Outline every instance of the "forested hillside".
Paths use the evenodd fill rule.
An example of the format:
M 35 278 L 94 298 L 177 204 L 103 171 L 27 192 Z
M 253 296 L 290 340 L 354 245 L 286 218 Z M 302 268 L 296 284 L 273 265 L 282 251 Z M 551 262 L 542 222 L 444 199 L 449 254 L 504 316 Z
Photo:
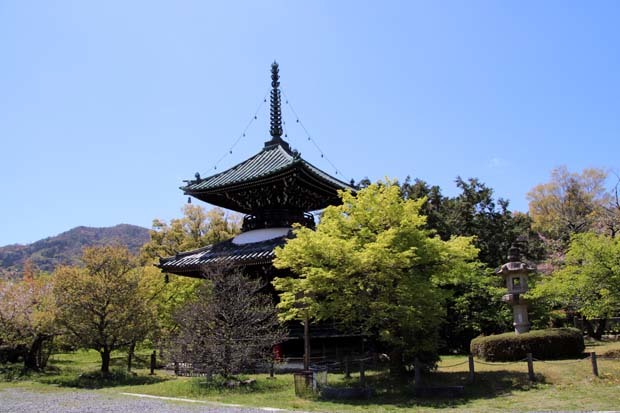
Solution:
M 80 226 L 55 236 L 46 238 L 27 245 L 16 244 L 0 247 L 0 278 L 12 278 L 21 276 L 24 264 L 28 259 L 42 271 L 52 271 L 58 264 L 76 264 L 82 254 L 83 247 L 90 246 L 117 243 L 127 246 L 133 253 L 137 253 L 142 245 L 149 240 L 149 230 L 142 227 L 126 224 L 121 224 L 113 227 L 97 228 Z

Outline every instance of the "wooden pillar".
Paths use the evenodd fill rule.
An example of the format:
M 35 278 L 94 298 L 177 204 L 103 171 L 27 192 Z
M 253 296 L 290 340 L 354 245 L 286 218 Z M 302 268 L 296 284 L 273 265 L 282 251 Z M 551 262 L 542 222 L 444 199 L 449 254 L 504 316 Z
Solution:
M 311 349 L 310 348 L 309 325 L 309 318 L 308 311 L 309 310 L 305 309 L 304 314 L 304 370 L 307 371 L 309 370 L 310 358 L 310 353 Z
M 360 372 L 359 370 L 360 378 L 360 385 L 363 387 L 365 387 L 366 382 L 365 381 L 365 372 L 364 359 L 360 359 L 359 364 L 360 362 Z
M 349 379 L 351 378 L 350 369 L 350 356 L 351 355 L 347 354 L 344 359 L 344 368 L 345 378 Z
M 156 352 L 154 349 L 150 357 L 150 375 L 154 375 L 154 371 L 156 366 Z
M 597 361 L 597 357 L 595 352 L 592 352 L 590 353 L 591 357 L 592 369 L 594 376 L 599 376 Z

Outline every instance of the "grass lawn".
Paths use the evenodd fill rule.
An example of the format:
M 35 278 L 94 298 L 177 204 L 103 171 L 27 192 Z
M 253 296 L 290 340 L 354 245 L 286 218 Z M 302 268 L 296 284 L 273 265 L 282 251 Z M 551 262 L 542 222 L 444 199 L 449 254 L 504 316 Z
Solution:
M 593 377 L 590 359 L 534 362 L 537 383 L 529 383 L 526 363 L 495 363 L 489 365 L 476 361 L 476 383 L 465 387 L 465 397 L 458 399 L 426 399 L 412 397 L 410 387 L 392 382 L 384 372 L 367 371 L 367 383 L 376 390 L 371 400 L 345 401 L 332 401 L 300 399 L 294 395 L 293 374 L 277 375 L 275 379 L 268 379 L 266 375 L 252 375 L 257 381 L 253 387 L 230 390 L 206 386 L 203 378 L 180 378 L 159 370 L 155 376 L 149 376 L 145 364 L 149 352 L 139 354 L 134 375 L 122 373 L 126 358 L 121 354 L 113 354 L 112 367 L 116 373 L 114 380 L 103 381 L 93 372 L 99 368 L 99 355 L 95 352 L 78 352 L 54 355 L 50 362 L 50 372 L 21 378 L 21 382 L 0 383 L 0 388 L 7 386 L 22 386 L 41 391 L 72 388 L 99 388 L 97 391 L 139 393 L 152 395 L 198 399 L 251 406 L 276 407 L 294 410 L 336 412 L 426 412 L 446 408 L 458 411 L 520 411 L 543 410 L 620 410 L 620 358 L 615 360 L 599 358 L 599 378 Z M 428 385 L 465 385 L 468 367 L 464 356 L 443 356 L 437 372 L 425 378 Z M 612 351 L 616 357 L 620 357 L 620 343 L 599 343 L 588 347 L 586 351 L 596 351 L 598 356 Z M 342 386 L 358 382 L 355 375 L 348 384 L 341 374 L 329 374 L 327 382 L 331 385 Z

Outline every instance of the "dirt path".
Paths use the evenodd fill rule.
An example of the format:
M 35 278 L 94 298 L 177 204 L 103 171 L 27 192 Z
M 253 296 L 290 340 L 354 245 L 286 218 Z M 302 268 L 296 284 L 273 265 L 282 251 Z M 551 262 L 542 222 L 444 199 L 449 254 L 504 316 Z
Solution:
M 232 406 L 206 402 L 194 402 L 171 398 L 141 397 L 135 395 L 97 391 L 77 390 L 66 391 L 60 390 L 38 392 L 21 388 L 5 388 L 0 390 L 0 413 L 22 413 L 26 412 L 35 413 L 127 413 L 233 413 L 263 413 L 267 411 L 284 412 L 280 409 L 258 408 L 249 408 L 238 406 Z

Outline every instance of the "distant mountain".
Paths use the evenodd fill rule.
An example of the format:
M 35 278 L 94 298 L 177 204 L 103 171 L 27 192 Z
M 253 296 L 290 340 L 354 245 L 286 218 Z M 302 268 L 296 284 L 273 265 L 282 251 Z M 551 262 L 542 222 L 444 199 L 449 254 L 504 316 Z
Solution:
M 96 228 L 80 226 L 53 237 L 46 238 L 27 245 L 16 244 L 0 247 L 0 278 L 11 278 L 20 277 L 22 273 L 24 262 L 29 259 L 41 270 L 51 272 L 58 264 L 74 264 L 78 263 L 84 247 L 96 245 L 103 245 L 117 243 L 127 246 L 132 252 L 137 253 L 140 249 L 149 239 L 149 230 L 142 227 L 126 224 L 121 224 L 113 227 Z

